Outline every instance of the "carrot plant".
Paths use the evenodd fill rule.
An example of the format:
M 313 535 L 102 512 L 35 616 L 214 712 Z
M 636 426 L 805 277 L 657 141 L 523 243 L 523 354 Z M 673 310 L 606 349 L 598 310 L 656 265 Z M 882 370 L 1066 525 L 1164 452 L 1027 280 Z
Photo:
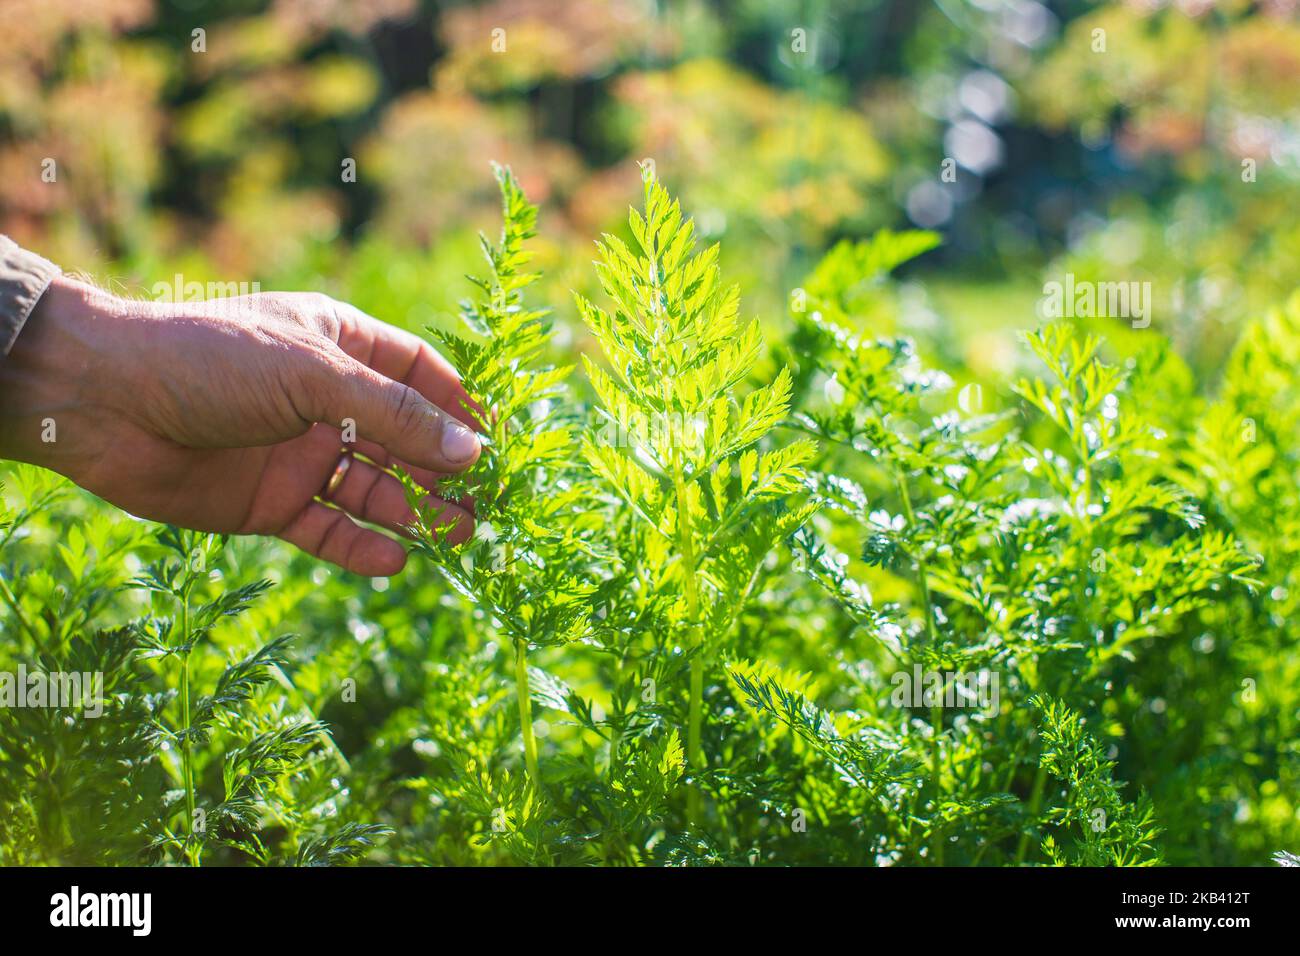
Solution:
M 768 552 L 807 517 L 807 505 L 784 506 L 799 490 L 799 466 L 813 455 L 809 441 L 761 451 L 756 447 L 788 409 L 789 373 L 739 398 L 735 393 L 752 372 L 762 346 L 756 322 L 740 323 L 738 288 L 720 283 L 716 246 L 694 255 L 693 226 L 659 184 L 647 177 L 644 214 L 631 212 L 636 252 L 612 235 L 599 244 L 598 278 L 611 303 L 609 310 L 578 296 L 579 309 L 614 371 L 583 358 L 596 401 L 594 418 L 562 424 L 566 399 L 559 386 L 571 370 L 538 364 L 547 333 L 542 312 L 523 307 L 521 292 L 533 277 L 521 271 L 535 216 L 508 173 L 500 172 L 506 223 L 500 245 L 483 244 L 491 274 L 477 283 L 485 296 L 460 310 L 476 339 L 438 335 L 459 368 L 486 440 L 483 462 L 468 478 L 479 524 L 473 539 L 456 545 L 437 523 L 437 504 L 408 482 L 417 513 L 417 548 L 432 557 L 459 590 L 482 608 L 488 624 L 514 650 L 514 677 L 525 770 L 534 788 L 545 783 L 531 721 L 534 696 L 582 726 L 605 753 L 583 812 L 610 859 L 633 859 L 645 836 L 628 830 L 654 818 L 686 761 L 703 777 L 706 677 L 715 676 L 720 645 L 760 581 Z M 607 705 L 591 703 L 554 677 L 525 667 L 528 648 L 581 643 L 601 649 L 600 667 L 614 686 Z M 532 792 L 523 802 L 534 815 L 559 814 L 554 801 Z M 704 813 L 698 784 L 689 800 L 689 817 L 698 822 Z M 574 454 L 569 431 L 582 426 L 581 456 Z M 532 843 L 525 856 L 553 858 Z
M 760 451 L 758 445 L 787 412 L 792 378 L 783 368 L 772 381 L 742 395 L 736 394 L 754 371 L 763 344 L 756 320 L 741 321 L 738 286 L 721 283 L 716 244 L 694 254 L 694 224 L 646 169 L 644 216 L 632 209 L 629 220 L 635 248 L 608 234 L 599 245 L 598 276 L 611 305 L 606 309 L 578 296 L 579 311 L 606 355 L 610 372 L 583 356 L 603 426 L 584 438 L 583 453 L 594 473 L 614 492 L 633 520 L 623 540 L 634 542 L 627 556 L 641 558 L 632 572 L 646 591 L 669 596 L 662 626 L 680 639 L 689 672 L 686 729 L 686 759 L 697 774 L 704 772 L 705 679 L 716 670 L 719 648 L 758 585 L 768 553 L 811 512 L 807 505 L 786 506 L 800 489 L 801 466 L 813 456 L 813 443 L 801 440 Z M 692 816 L 701 818 L 697 800 Z
M 83 512 L 74 502 L 70 513 L 55 518 L 54 506 L 69 499 L 67 486 L 28 468 L 15 470 L 18 507 L 3 513 L 0 546 L 8 558 L 5 589 L 20 627 L 3 649 L 6 673 L 21 664 L 29 675 L 95 674 L 102 683 L 72 706 L 30 707 L 8 702 L 0 714 L 0 746 L 4 770 L 0 796 L 5 808 L 0 854 L 10 863 L 250 862 L 343 862 L 370 846 L 386 829 L 352 822 L 332 828 L 319 809 L 337 796 L 327 782 L 337 759 L 323 725 L 283 694 L 268 693 L 276 678 L 286 683 L 288 637 L 277 636 L 245 652 L 230 626 L 271 586 L 266 579 L 231 585 L 222 569 L 226 540 L 164 526 L 151 536 L 142 525 Z M 61 565 L 43 568 L 26 564 L 14 553 L 31 555 L 25 531 L 59 553 Z M 66 521 L 61 544 L 46 537 Z M 99 616 L 119 618 L 111 627 L 94 623 Z
M 0 539 L 0 863 L 270 864 L 1037 865 L 1290 862 L 1300 847 L 1294 804 L 1297 682 L 1295 548 L 1300 539 L 1296 385 L 1300 305 L 1280 308 L 1245 330 L 1215 391 L 1205 389 L 1154 329 L 1143 347 L 1119 353 L 1090 328 L 1056 323 L 1025 333 L 1015 376 L 983 381 L 931 337 L 902 335 L 910 320 L 893 273 L 938 243 L 933 233 L 887 231 L 831 249 L 762 334 L 688 216 L 647 169 L 640 208 L 596 244 L 594 283 L 560 308 L 546 305 L 533 261 L 538 214 L 508 170 L 499 169 L 503 232 L 482 244 L 486 270 L 458 311 L 463 327 L 433 333 L 462 378 L 485 451 L 473 470 L 430 491 L 404 476 L 412 512 L 408 535 L 418 560 L 393 579 L 355 579 L 288 550 L 128 521 L 60 481 L 25 466 L 6 470 Z M 19 671 L 102 673 L 102 714 L 6 702 L 4 675 Z M 474 510 L 473 529 L 448 525 L 443 501 Z
M 923 237 L 884 235 L 854 251 L 855 268 L 814 275 L 806 322 L 815 368 L 831 387 L 792 423 L 830 450 L 813 481 L 825 509 L 852 519 L 793 536 L 804 565 L 870 643 L 862 685 L 850 696 L 851 718 L 813 720 L 811 705 L 772 678 L 759 682 L 737 675 L 753 706 L 815 738 L 823 756 L 859 765 L 860 802 L 910 780 L 917 785 L 896 790 L 875 828 L 887 858 L 910 862 L 1025 862 L 1045 852 L 1053 859 L 1124 863 L 1157 861 L 1149 801 L 1118 803 L 1088 724 L 1113 727 L 1126 706 L 1120 687 L 1139 647 L 1181 637 L 1219 615 L 1222 602 L 1255 586 L 1256 560 L 1225 532 L 1209 529 L 1189 489 L 1171 478 L 1166 436 L 1149 421 L 1127 375 L 1099 358 L 1101 342 L 1053 325 L 1024 337 L 1047 376 L 1023 378 L 1012 389 L 1025 404 L 998 414 L 972 414 L 944 401 L 951 379 L 924 367 L 907 340 L 871 338 L 854 313 L 885 307 L 878 294 L 845 309 L 853 296 L 832 277 L 842 274 L 858 287 L 926 245 Z M 934 677 L 933 689 L 899 699 L 891 691 L 916 671 Z M 992 701 L 961 700 L 973 678 L 998 690 Z M 1062 850 L 1049 832 L 1069 822 L 1080 850 Z M 847 730 L 874 743 L 850 749 L 838 739 Z M 1071 745 L 1051 752 L 1042 743 L 1068 737 Z M 1046 725 L 1032 719 L 1038 700 Z
M 507 170 L 497 169 L 503 200 L 505 225 L 499 245 L 481 242 L 491 275 L 474 281 L 484 295 L 481 301 L 463 303 L 461 317 L 480 342 L 439 330 L 436 337 L 461 372 L 472 401 L 466 407 L 484 436 L 482 462 L 467 481 L 445 484 L 440 493 L 472 495 L 477 521 L 475 536 L 462 547 L 447 543 L 456 526 L 432 523 L 440 511 L 425 490 L 407 481 L 416 514 L 416 540 L 458 590 L 484 605 L 512 649 L 522 745 L 530 782 L 541 782 L 532 724 L 527 655 L 530 646 L 580 639 L 585 633 L 582 602 L 589 589 L 567 559 L 584 548 L 576 532 L 587 523 L 574 505 L 582 492 L 563 471 L 570 457 L 571 435 L 558 399 L 571 368 L 541 367 L 541 354 L 551 333 L 544 310 L 525 307 L 522 291 L 540 276 L 523 270 L 530 256 L 523 244 L 534 235 L 536 214 Z
M 588 602 L 598 584 L 589 567 L 595 555 L 590 539 L 600 516 L 583 505 L 591 492 L 574 466 L 571 410 L 565 406 L 563 384 L 573 368 L 546 365 L 544 351 L 551 333 L 546 310 L 526 307 L 523 290 L 539 277 L 525 270 L 530 254 L 524 243 L 534 235 L 537 208 L 529 204 L 508 170 L 496 169 L 503 200 L 504 228 L 499 244 L 481 241 L 490 274 L 474 281 L 482 298 L 462 303 L 461 316 L 473 339 L 445 331 L 435 332 L 440 343 L 458 369 L 471 400 L 466 406 L 484 437 L 480 464 L 463 481 L 444 484 L 439 494 L 472 497 L 477 526 L 470 540 L 452 544 L 453 525 L 439 524 L 440 501 L 407 478 L 406 487 L 416 517 L 412 527 L 418 551 L 431 558 L 453 587 L 483 609 L 483 623 L 509 647 L 527 789 L 516 794 L 521 806 L 535 807 L 543 779 L 534 729 L 528 655 L 530 648 L 562 645 L 589 638 L 594 626 Z M 499 827 L 507 824 L 506 808 L 484 806 Z M 472 778 L 477 768 L 466 764 L 464 773 Z

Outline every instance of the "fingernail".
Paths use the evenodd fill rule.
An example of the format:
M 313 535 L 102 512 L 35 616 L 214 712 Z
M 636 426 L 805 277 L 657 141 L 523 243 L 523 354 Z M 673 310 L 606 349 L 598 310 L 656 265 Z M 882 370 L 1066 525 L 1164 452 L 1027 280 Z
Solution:
M 441 438 L 441 447 L 444 457 L 451 463 L 469 462 L 479 451 L 479 441 L 473 431 L 455 419 L 448 419 L 444 422 Z

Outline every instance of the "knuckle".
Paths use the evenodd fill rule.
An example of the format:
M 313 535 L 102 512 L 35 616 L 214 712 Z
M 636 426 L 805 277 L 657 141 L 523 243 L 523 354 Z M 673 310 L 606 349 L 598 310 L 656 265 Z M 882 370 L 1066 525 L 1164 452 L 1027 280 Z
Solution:
M 294 294 L 280 291 L 272 291 L 254 294 L 249 300 L 263 313 L 278 318 L 287 317 L 294 312 L 293 302 Z
M 393 416 L 396 427 L 403 433 L 438 424 L 436 415 L 431 415 L 428 404 L 415 389 L 399 385 L 394 388 L 394 407 Z
M 340 395 L 340 381 L 346 374 L 346 370 L 335 355 L 325 348 L 317 348 L 310 344 L 292 343 L 297 351 L 299 360 L 287 363 L 286 383 L 294 397 L 294 405 L 303 417 L 314 419 L 325 416 L 331 398 Z
M 322 292 L 308 292 L 302 294 L 305 300 L 304 307 L 314 314 L 331 314 L 335 311 L 336 303 L 334 299 Z
M 322 293 L 308 293 L 309 301 L 307 305 L 307 311 L 312 323 L 312 327 L 326 336 L 332 341 L 338 341 L 340 326 L 337 303 L 334 299 Z
M 310 387 L 325 389 L 336 383 L 345 375 L 347 370 L 337 356 L 330 349 L 312 341 L 291 340 L 285 344 L 300 359 L 295 365 L 301 376 Z
M 322 535 L 315 551 L 318 556 L 328 560 L 336 561 L 340 557 L 339 550 L 339 537 L 347 530 L 347 521 L 340 516 L 328 524 Z M 346 546 L 343 550 L 346 554 Z
M 336 301 L 324 293 L 316 292 L 297 292 L 295 293 L 275 293 L 275 311 L 304 329 L 326 336 L 332 341 L 337 341 L 340 323 Z

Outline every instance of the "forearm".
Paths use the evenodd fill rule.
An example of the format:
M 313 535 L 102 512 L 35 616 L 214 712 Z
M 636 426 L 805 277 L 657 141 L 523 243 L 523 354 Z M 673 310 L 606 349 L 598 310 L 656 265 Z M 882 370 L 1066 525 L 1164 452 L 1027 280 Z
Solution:
M 34 305 L 8 355 L 0 359 L 0 457 L 38 464 L 75 478 L 82 462 L 95 453 L 94 445 L 104 436 L 100 430 L 89 426 L 92 410 L 105 410 L 104 384 L 120 380 L 122 359 L 114 354 L 114 347 L 120 345 L 125 314 L 120 301 L 88 285 L 60 276 L 54 278 Z

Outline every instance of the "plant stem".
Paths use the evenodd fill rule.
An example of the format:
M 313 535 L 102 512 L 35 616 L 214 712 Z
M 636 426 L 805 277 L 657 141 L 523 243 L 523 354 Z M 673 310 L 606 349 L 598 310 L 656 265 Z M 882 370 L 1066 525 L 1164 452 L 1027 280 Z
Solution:
M 621 741 L 621 730 L 611 725 L 610 729 L 609 758 L 607 772 L 612 781 L 617 767 L 618 752 Z M 624 662 L 623 654 L 616 655 L 614 686 L 618 687 L 622 685 L 623 678 Z M 616 698 L 611 703 L 611 711 L 618 702 Z M 620 712 L 619 718 L 621 722 L 623 716 Z
M 942 795 L 941 776 L 941 737 L 943 730 L 941 703 L 931 707 L 930 719 L 932 725 L 931 748 L 931 768 L 933 791 L 933 805 L 932 818 L 937 817 L 939 802 Z M 937 645 L 938 637 L 933 604 L 928 585 L 928 568 L 918 549 L 915 555 L 918 583 L 927 633 L 931 646 Z M 905 476 L 900 470 L 895 469 L 895 477 L 905 517 L 910 529 L 916 525 L 915 516 Z M 944 847 L 942 829 L 935 825 L 932 829 L 932 857 L 936 866 L 943 865 Z
M 182 661 L 180 694 L 183 723 L 181 746 L 182 772 L 186 805 L 186 830 L 188 837 L 185 854 L 191 865 L 198 865 L 197 848 L 194 844 L 196 799 L 193 772 L 191 733 L 192 717 L 190 679 L 190 628 L 189 583 L 181 591 L 181 657 Z
M 523 640 L 515 638 L 515 673 L 516 691 L 527 772 L 535 788 L 540 789 L 541 781 L 536 742 L 532 726 L 530 689 L 527 667 L 527 643 Z
M 41 642 L 35 631 L 23 612 L 19 603 L 4 577 L 0 574 L 0 594 L 13 613 L 21 628 L 28 634 L 39 649 L 43 649 Z
M 927 633 L 932 643 L 937 643 L 937 631 L 931 595 L 928 586 L 928 570 L 925 562 L 919 551 L 915 556 L 919 589 L 922 602 Z M 915 517 L 909 492 L 903 474 L 896 470 L 895 476 L 905 517 L 910 527 L 915 525 Z
M 690 664 L 687 741 L 686 754 L 688 765 L 699 770 L 704 766 L 701 747 L 703 714 L 703 683 L 702 634 L 699 625 L 699 604 L 696 578 L 697 572 L 696 559 L 681 450 L 674 445 L 671 468 L 676 500 L 678 546 L 681 552 L 688 616 L 688 644 L 693 653 Z M 650 314 L 658 319 L 662 309 L 660 254 L 663 249 L 648 250 L 651 262 L 648 278 L 652 291 L 650 302 Z M 698 783 L 688 791 L 688 818 L 697 824 L 702 816 L 702 801 Z M 652 179 L 644 179 L 647 210 L 652 189 Z
M 1047 775 L 1044 767 L 1040 763 L 1033 783 L 1030 800 L 1030 815 L 1031 819 L 1036 817 L 1039 811 Z M 1017 847 L 1015 865 L 1020 865 L 1023 861 L 1029 845 L 1029 831 L 1022 832 Z
M 514 639 L 515 651 L 515 675 L 516 693 L 527 773 L 535 788 L 540 791 L 542 780 L 540 772 L 536 741 L 532 723 L 531 693 L 527 668 L 527 640 L 516 635 Z M 504 550 L 504 573 L 513 575 L 515 550 L 513 541 L 507 541 Z M 503 442 L 505 434 L 505 426 L 501 423 L 499 435 Z
M 932 706 L 930 716 L 932 727 L 932 751 L 931 758 L 934 789 L 934 808 L 931 814 L 932 824 L 933 860 L 934 866 L 943 866 L 944 846 L 944 837 L 943 828 L 937 823 L 939 800 L 941 793 L 941 748 L 938 740 L 943 728 L 942 715 L 942 704 Z
M 701 748 L 702 726 L 703 664 L 701 654 L 697 653 L 692 659 L 690 669 L 688 731 L 688 759 L 693 767 L 701 769 L 705 766 Z M 703 812 L 700 787 L 698 782 L 690 791 L 688 801 L 691 820 L 696 823 L 701 822 Z
M 673 474 L 676 495 L 678 543 L 682 554 L 684 582 L 690 631 L 690 645 L 693 652 L 690 664 L 687 747 L 687 761 L 693 767 L 699 769 L 704 766 L 701 748 L 703 713 L 702 708 L 703 678 L 702 640 L 699 625 L 699 606 L 696 576 L 697 572 L 693 538 L 690 526 L 686 487 L 680 462 L 675 461 Z M 694 822 L 699 822 L 702 811 L 698 785 L 691 789 L 688 799 L 689 817 Z

